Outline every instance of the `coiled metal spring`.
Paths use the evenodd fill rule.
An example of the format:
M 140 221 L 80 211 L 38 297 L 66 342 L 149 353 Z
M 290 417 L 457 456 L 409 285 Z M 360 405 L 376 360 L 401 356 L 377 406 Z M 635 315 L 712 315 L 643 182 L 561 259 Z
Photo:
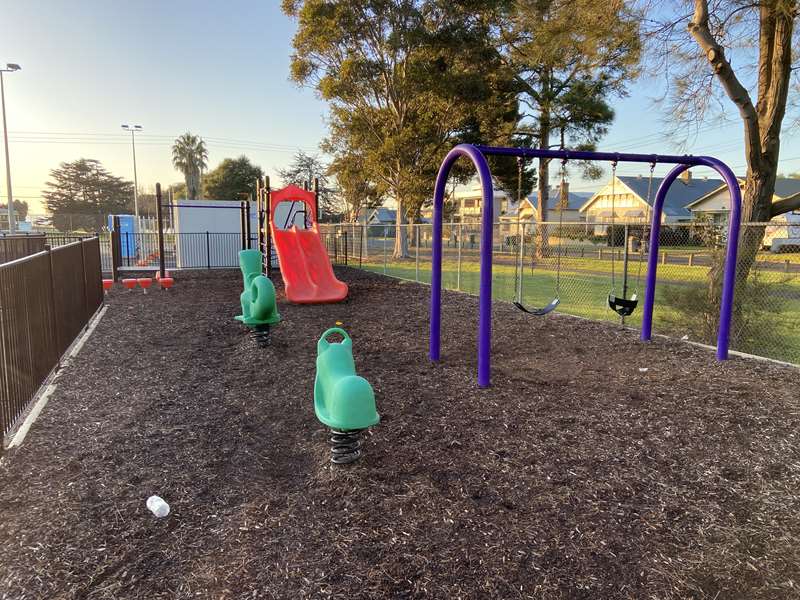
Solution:
M 360 436 L 361 430 L 352 430 L 346 431 L 331 429 L 331 435 L 330 439 L 332 456 L 330 461 L 336 464 L 346 464 L 351 463 L 359 459 L 362 454 Z
M 268 347 L 270 340 L 269 335 L 270 331 L 269 329 L 269 325 L 260 325 L 251 329 L 251 334 L 256 343 L 258 347 L 263 348 Z

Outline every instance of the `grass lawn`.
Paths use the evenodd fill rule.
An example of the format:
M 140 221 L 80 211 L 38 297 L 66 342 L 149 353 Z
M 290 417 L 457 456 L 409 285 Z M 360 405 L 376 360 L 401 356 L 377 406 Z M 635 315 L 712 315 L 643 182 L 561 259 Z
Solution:
M 764 306 L 774 305 L 775 314 L 759 339 L 732 343 L 732 348 L 790 362 L 800 363 L 800 282 L 797 278 L 786 279 L 785 273 L 769 273 L 763 275 L 773 283 Z M 606 300 L 612 287 L 611 261 L 586 258 L 563 258 L 561 266 L 560 304 L 557 310 L 564 313 L 597 320 L 619 322 L 621 318 L 607 307 Z M 664 302 L 663 292 L 666 288 L 704 282 L 708 276 L 708 266 L 659 265 L 659 283 L 654 313 L 654 332 L 681 336 L 691 333 L 675 324 L 681 322 L 681 314 Z M 526 267 L 523 279 L 522 303 L 534 307 L 547 305 L 556 295 L 555 259 L 547 259 L 548 269 Z M 479 288 L 479 265 L 476 258 L 471 256 L 462 262 L 460 279 L 458 273 L 458 263 L 447 253 L 443 265 L 443 285 L 445 289 L 459 290 L 476 296 Z M 401 261 L 387 261 L 384 269 L 383 258 L 363 262 L 364 269 L 408 280 L 430 283 L 430 265 L 428 257 L 421 258 L 418 269 L 413 258 Z M 498 300 L 509 301 L 516 300 L 516 277 L 514 264 L 497 264 L 493 265 L 493 297 Z M 629 294 L 638 293 L 641 308 L 643 302 L 646 265 L 642 265 L 640 284 L 636 285 L 638 264 L 634 261 L 629 268 Z M 641 310 L 637 309 L 634 315 L 625 319 L 625 324 L 637 328 L 641 325 Z M 617 284 L 622 265 L 617 263 Z

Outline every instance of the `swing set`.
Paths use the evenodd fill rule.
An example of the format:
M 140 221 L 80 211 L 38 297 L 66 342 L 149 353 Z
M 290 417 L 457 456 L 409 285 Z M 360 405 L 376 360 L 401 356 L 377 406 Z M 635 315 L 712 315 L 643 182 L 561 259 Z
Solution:
M 722 176 L 729 188 L 731 207 L 724 269 L 716 354 L 718 360 L 728 359 L 741 211 L 741 195 L 737 179 L 727 165 L 718 159 L 708 156 L 645 155 L 641 154 L 497 147 L 462 144 L 452 148 L 443 161 L 436 179 L 434 198 L 431 288 L 429 358 L 439 362 L 441 347 L 442 237 L 444 196 L 449 173 L 456 160 L 462 156 L 469 158 L 476 167 L 482 191 L 478 344 L 478 386 L 487 388 L 490 383 L 493 228 L 494 219 L 493 208 L 494 193 L 491 172 L 485 156 L 514 156 L 520 158 L 556 159 L 562 161 L 562 196 L 565 190 L 566 164 L 569 160 L 603 161 L 612 163 L 613 183 L 616 178 L 616 166 L 620 161 L 650 164 L 649 202 L 655 166 L 660 163 L 675 165 L 662 181 L 656 193 L 651 214 L 643 312 L 640 339 L 645 342 L 652 339 L 652 322 L 658 261 L 659 239 L 664 202 L 670 187 L 677 177 L 692 166 L 710 167 Z M 622 295 L 617 295 L 615 267 L 612 257 L 612 288 L 608 297 L 608 306 L 623 317 L 632 314 L 638 304 L 638 291 L 628 298 L 624 277 Z M 555 298 L 546 307 L 529 309 L 518 303 L 518 308 L 532 315 L 544 315 L 555 309 L 559 302 L 562 215 L 560 213 L 557 281 Z M 612 193 L 611 239 L 614 244 L 614 222 Z M 640 255 L 640 275 L 643 251 Z M 518 179 L 521 187 L 521 170 Z

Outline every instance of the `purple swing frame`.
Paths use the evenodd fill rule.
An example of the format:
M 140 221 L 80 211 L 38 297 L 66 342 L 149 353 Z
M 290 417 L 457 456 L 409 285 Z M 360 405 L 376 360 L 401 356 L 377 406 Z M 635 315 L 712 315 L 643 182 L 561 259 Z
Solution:
M 680 174 L 693 166 L 704 166 L 714 169 L 723 177 L 730 191 L 731 205 L 721 302 L 716 354 L 718 360 L 726 360 L 728 356 L 735 283 L 737 256 L 741 214 L 741 195 L 737 179 L 727 165 L 718 159 L 707 156 L 639 154 L 557 150 L 544 150 L 462 144 L 453 148 L 444 159 L 437 176 L 434 195 L 429 357 L 434 362 L 440 360 L 441 338 L 442 238 L 443 203 L 448 176 L 453 164 L 461 155 L 470 158 L 477 170 L 483 196 L 481 222 L 478 351 L 478 385 L 483 388 L 490 386 L 493 223 L 493 189 L 491 172 L 485 156 L 510 156 L 567 160 L 588 160 L 613 162 L 664 163 L 676 165 L 663 180 L 657 192 L 653 206 L 643 316 L 640 339 L 648 342 L 652 336 L 652 321 L 658 261 L 659 239 L 664 201 L 671 185 Z

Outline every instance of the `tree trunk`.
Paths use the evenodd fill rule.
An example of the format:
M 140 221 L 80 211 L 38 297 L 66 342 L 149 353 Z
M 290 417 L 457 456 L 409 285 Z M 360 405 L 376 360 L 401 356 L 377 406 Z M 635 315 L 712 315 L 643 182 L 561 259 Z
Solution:
M 536 249 L 535 256 L 542 259 L 548 255 L 548 235 L 547 226 L 541 225 L 548 221 L 549 187 L 549 159 L 538 158 L 537 181 L 538 208 L 539 224 L 536 229 Z M 540 118 L 540 125 L 539 148 L 548 150 L 550 138 L 550 125 L 549 114 L 546 110 L 542 110 Z
M 402 201 L 398 199 L 397 202 L 397 214 L 395 232 L 395 242 L 393 254 L 393 258 L 408 258 L 408 239 L 404 213 L 405 209 Z
M 736 326 L 741 323 L 742 303 L 743 294 L 763 243 L 766 227 L 759 225 L 742 228 L 738 242 L 738 253 L 735 285 L 732 334 L 734 344 L 742 328 Z M 748 170 L 742 200 L 742 223 L 756 222 L 763 223 L 770 221 L 770 207 L 774 191 L 775 179 L 774 171 L 770 174 Z M 707 328 L 709 332 L 715 332 L 718 324 L 726 252 L 724 248 L 714 248 L 712 255 L 712 262 L 709 274 L 709 284 L 707 289 L 708 317 L 710 321 Z

